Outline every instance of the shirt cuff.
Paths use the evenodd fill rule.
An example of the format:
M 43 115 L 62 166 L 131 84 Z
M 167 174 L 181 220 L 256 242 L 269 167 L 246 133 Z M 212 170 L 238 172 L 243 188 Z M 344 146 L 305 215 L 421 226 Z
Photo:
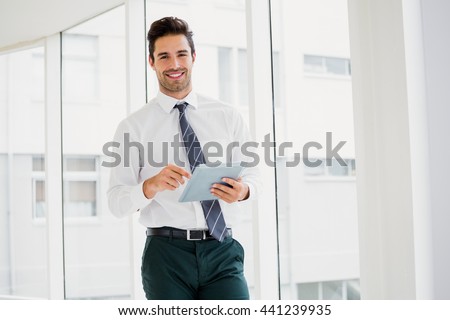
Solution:
M 143 191 L 143 185 L 145 181 L 144 181 L 132 188 L 130 196 L 133 206 L 139 210 L 145 207 L 149 204 L 151 203 L 152 199 L 147 199 Z
M 249 188 L 249 197 L 247 199 L 239 201 L 240 202 L 244 202 L 250 200 L 252 200 L 256 197 L 255 192 L 256 192 L 255 188 L 251 183 L 245 182 L 248 186 Z

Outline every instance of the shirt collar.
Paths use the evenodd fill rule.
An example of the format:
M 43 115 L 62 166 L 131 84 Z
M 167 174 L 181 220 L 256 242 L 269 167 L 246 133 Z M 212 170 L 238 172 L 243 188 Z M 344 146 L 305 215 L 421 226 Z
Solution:
M 197 109 L 198 105 L 198 103 L 197 94 L 192 91 L 184 98 L 180 100 L 177 99 L 172 97 L 168 96 L 160 91 L 158 91 L 156 98 L 158 102 L 161 107 L 166 113 L 170 113 L 173 109 L 175 105 L 180 103 L 182 102 L 186 102 L 195 109 Z

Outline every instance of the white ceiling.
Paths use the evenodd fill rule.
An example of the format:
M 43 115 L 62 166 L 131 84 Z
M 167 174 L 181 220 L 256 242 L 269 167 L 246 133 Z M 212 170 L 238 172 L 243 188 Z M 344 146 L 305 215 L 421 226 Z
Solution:
M 87 19 L 114 7 L 124 2 L 124 0 L 0 0 L 0 51 L 9 48 L 17 47 L 23 43 L 27 43 L 64 30 L 77 24 Z

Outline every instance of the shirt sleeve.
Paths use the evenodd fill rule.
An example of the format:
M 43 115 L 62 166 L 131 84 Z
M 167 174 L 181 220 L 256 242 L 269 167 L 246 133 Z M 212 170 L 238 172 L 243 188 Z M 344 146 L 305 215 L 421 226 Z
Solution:
M 143 162 L 143 157 L 138 148 L 125 146 L 125 141 L 139 141 L 130 124 L 125 120 L 119 124 L 115 134 L 112 146 L 108 151 L 108 155 L 112 155 L 115 160 L 111 165 L 109 188 L 107 192 L 108 203 L 110 211 L 117 217 L 124 217 L 140 210 L 150 204 L 152 200 L 146 198 L 143 192 L 143 185 L 144 181 L 140 178 L 140 173 Z
M 249 186 L 249 198 L 243 201 L 256 199 L 259 194 L 260 194 L 262 186 L 259 169 L 258 168 L 258 157 L 256 152 L 257 146 L 256 142 L 252 138 L 247 125 L 241 115 L 234 109 L 233 116 L 233 123 L 234 131 L 233 133 L 235 141 L 239 142 L 239 148 L 233 148 L 232 161 L 235 162 L 241 162 L 244 164 L 245 168 L 242 175 L 242 181 Z

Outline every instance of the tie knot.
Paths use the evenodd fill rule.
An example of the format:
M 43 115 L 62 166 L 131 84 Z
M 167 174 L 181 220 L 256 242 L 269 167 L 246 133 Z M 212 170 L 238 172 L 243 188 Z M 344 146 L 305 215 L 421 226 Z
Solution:
M 183 102 L 179 104 L 177 104 L 173 107 L 176 108 L 179 110 L 180 114 L 184 112 L 188 105 L 188 103 L 187 102 Z

